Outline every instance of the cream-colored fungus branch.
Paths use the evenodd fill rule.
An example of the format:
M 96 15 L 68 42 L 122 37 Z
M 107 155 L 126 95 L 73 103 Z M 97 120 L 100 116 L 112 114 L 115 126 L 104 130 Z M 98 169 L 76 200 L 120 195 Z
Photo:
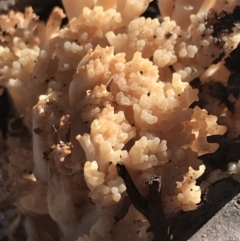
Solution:
M 210 11 L 212 7 L 218 12 L 225 9 L 230 13 L 235 7 L 238 1 L 228 1 L 228 7 L 224 1 L 163 1 L 158 1 L 163 20 L 140 17 L 149 4 L 150 0 L 81 1 L 62 0 L 70 23 L 60 28 L 61 22 L 65 15 L 61 9 L 55 7 L 47 23 L 41 22 L 30 7 L 23 13 L 10 11 L 8 15 L 0 15 L 0 28 L 9 34 L 0 34 L 0 85 L 8 88 L 18 112 L 26 129 L 30 134 L 26 139 L 16 136 L 8 136 L 7 140 L 0 139 L 8 146 L 7 153 L 1 153 L 1 169 L 4 174 L 0 178 L 1 204 L 16 203 L 24 210 L 37 214 L 48 213 L 58 225 L 62 236 L 62 240 L 71 241 L 119 241 L 126 240 L 139 241 L 152 239 L 154 234 L 148 231 L 149 223 L 140 212 L 131 205 L 125 216 L 117 222 L 113 219 L 123 208 L 124 204 L 128 198 L 124 181 L 118 174 L 116 165 L 121 161 L 129 172 L 137 188 L 143 196 L 148 196 L 148 181 L 151 175 L 161 176 L 162 180 L 161 192 L 165 214 L 173 214 L 181 210 L 186 211 L 196 209 L 201 200 L 201 190 L 195 181 L 205 172 L 205 167 L 198 157 L 204 154 L 215 152 L 218 148 L 218 143 L 209 143 L 207 138 L 212 135 L 223 135 L 227 129 L 218 123 L 218 118 L 197 106 L 192 109 L 192 104 L 199 99 L 198 90 L 191 87 L 189 81 L 202 76 L 202 81 L 207 81 L 224 63 L 214 66 L 213 61 L 223 52 L 228 55 L 231 49 L 236 48 L 240 41 L 238 28 L 233 26 L 233 31 L 222 38 L 223 44 L 220 49 L 212 35 L 214 29 L 206 23 L 206 19 L 215 17 Z M 26 170 L 34 173 L 26 178 Z M 237 125 L 238 118 L 235 114 L 233 122 Z M 227 123 L 232 123 L 230 117 Z

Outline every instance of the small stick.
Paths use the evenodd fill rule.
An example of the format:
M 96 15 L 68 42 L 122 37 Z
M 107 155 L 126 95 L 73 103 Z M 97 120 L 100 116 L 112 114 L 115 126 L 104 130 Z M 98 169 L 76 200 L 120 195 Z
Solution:
M 149 194 L 148 199 L 145 199 L 140 193 L 136 187 L 128 171 L 122 162 L 118 162 L 116 167 L 118 171 L 119 176 L 123 179 L 127 188 L 127 193 L 131 200 L 135 208 L 147 218 L 150 224 L 150 228 L 153 233 L 155 237 L 153 241 L 170 241 L 167 222 L 163 211 L 161 195 L 161 177 L 153 176 L 150 179 L 148 183 L 149 187 Z
M 161 240 L 166 241 L 170 240 L 168 230 L 168 226 L 163 210 L 161 194 L 161 177 L 155 176 L 151 176 L 151 177 L 148 183 L 149 184 L 149 188 L 148 209 L 148 215 L 146 216 L 148 220 L 151 225 L 151 229 L 152 229 L 155 236 L 155 237 L 154 241 L 159 241 Z
M 126 168 L 121 161 L 120 163 L 117 163 L 117 168 L 119 176 L 124 180 L 127 190 L 128 196 L 129 196 L 131 201 L 135 208 L 145 216 L 147 215 L 146 210 L 147 212 L 147 199 L 146 201 L 136 187 L 129 173 Z

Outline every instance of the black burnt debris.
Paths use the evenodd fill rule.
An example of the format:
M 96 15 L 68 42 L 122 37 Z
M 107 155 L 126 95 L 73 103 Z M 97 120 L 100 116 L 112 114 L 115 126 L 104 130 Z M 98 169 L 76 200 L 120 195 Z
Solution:
M 120 161 L 117 165 L 117 169 L 119 174 L 123 179 L 127 188 L 127 193 L 131 201 L 135 208 L 147 218 L 150 224 L 150 230 L 148 230 L 153 232 L 155 237 L 153 241 L 170 241 L 169 229 L 163 210 L 161 194 L 161 177 L 153 176 L 149 179 L 148 183 L 149 187 L 149 191 L 148 198 L 143 197 L 138 190 L 135 185 L 127 169 Z
M 217 64 L 218 63 L 224 58 L 225 54 L 223 51 L 216 59 L 213 59 L 215 60 L 211 63 L 213 64 Z
M 236 49 L 233 50 L 225 60 L 225 65 L 227 68 L 231 73 L 228 80 L 227 87 L 226 86 L 227 90 L 228 93 L 233 95 L 236 100 L 239 96 L 240 90 L 239 80 L 240 82 L 240 45 L 238 45 Z
M 211 79 L 206 83 L 201 83 L 200 78 L 193 79 L 190 83 L 191 87 L 199 90 L 199 100 L 193 103 L 190 107 L 193 108 L 197 106 L 208 111 L 209 114 L 214 114 L 215 116 L 213 105 L 217 108 L 226 108 L 232 115 L 236 114 L 235 106 L 240 93 L 240 45 L 238 45 L 236 49 L 227 54 L 223 52 L 213 61 L 213 65 L 222 61 L 227 69 L 231 72 L 226 84 L 220 82 L 216 79 Z M 218 168 L 224 170 L 226 170 L 228 163 L 239 160 L 240 137 L 236 137 L 235 139 L 229 140 L 227 133 L 223 136 L 213 136 L 208 138 L 208 143 L 215 142 L 219 144 L 218 150 L 214 153 L 204 155 L 198 158 L 204 161 L 204 164 L 213 168 Z M 233 32 L 233 28 L 239 28 L 240 18 L 240 6 L 236 6 L 233 12 L 229 12 L 223 11 L 219 14 L 213 11 L 210 12 L 206 21 L 206 26 L 213 29 L 213 33 L 212 34 L 215 39 L 215 44 L 221 49 L 225 43 L 224 37 L 228 36 L 229 34 Z M 206 171 L 204 175 L 199 179 L 202 180 L 206 177 L 208 171 Z M 221 124 L 221 118 L 220 116 L 217 122 Z
M 0 97 L 0 113 L 1 111 L 0 120 L 0 130 L 2 133 L 4 138 L 6 138 L 8 133 L 8 125 L 10 120 L 15 117 L 16 113 L 12 99 L 9 93 L 6 88 L 0 86 L 0 90 L 2 91 L 2 95 Z
M 218 47 L 219 45 L 219 48 L 223 47 L 224 43 L 223 39 L 222 38 L 224 35 L 229 34 L 233 32 L 233 27 L 239 26 L 240 20 L 240 6 L 236 6 L 233 12 L 227 13 L 229 12 L 223 11 L 219 14 L 218 13 L 214 11 L 210 11 L 209 15 L 206 21 L 206 25 L 208 28 L 212 28 L 213 30 L 212 36 L 215 38 L 215 42 Z
M 232 72 L 239 72 L 240 70 L 239 71 L 240 61 L 240 45 L 238 45 L 236 49 L 233 50 L 225 60 L 225 65 L 227 68 L 228 69 Z

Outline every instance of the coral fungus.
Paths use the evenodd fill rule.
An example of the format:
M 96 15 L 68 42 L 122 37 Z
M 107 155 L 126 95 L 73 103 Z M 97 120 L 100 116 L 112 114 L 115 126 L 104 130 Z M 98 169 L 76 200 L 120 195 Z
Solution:
M 6 139 L 0 139 L 8 150 L 1 153 L 0 205 L 16 203 L 20 209 L 29 214 L 47 214 L 57 223 L 63 240 L 69 241 L 130 240 L 136 241 L 153 239 L 155 234 L 151 228 L 152 224 L 135 206 L 128 204 L 126 212 L 121 219 L 116 219 L 117 215 L 122 212 L 129 198 L 126 181 L 119 174 L 116 167 L 121 162 L 130 174 L 134 184 L 144 198 L 150 194 L 148 184 L 152 176 L 161 177 L 161 192 L 163 212 L 167 215 L 173 215 L 180 210 L 186 211 L 196 209 L 201 200 L 201 189 L 195 182 L 205 172 L 205 166 L 198 157 L 205 154 L 216 152 L 219 144 L 207 142 L 210 135 L 223 135 L 226 131 L 226 127 L 218 123 L 218 117 L 193 104 L 199 100 L 198 91 L 188 83 L 199 76 L 205 82 L 218 71 L 223 64 L 220 59 L 218 64 L 213 63 L 223 52 L 226 58 L 232 49 L 236 48 L 239 43 L 239 27 L 234 25 L 231 31 L 213 36 L 215 20 L 222 9 L 229 13 L 236 7 L 237 1 L 228 1 L 228 8 L 225 1 L 158 1 L 163 20 L 140 17 L 149 4 L 150 0 L 80 1 L 63 0 L 69 23 L 61 27 L 62 20 L 65 16 L 63 10 L 55 8 L 46 23 L 40 21 L 31 8 L 27 8 L 25 13 L 15 12 L 0 16 L 0 84 L 9 90 L 21 123 L 16 129 L 24 130 L 23 134 L 8 135 Z

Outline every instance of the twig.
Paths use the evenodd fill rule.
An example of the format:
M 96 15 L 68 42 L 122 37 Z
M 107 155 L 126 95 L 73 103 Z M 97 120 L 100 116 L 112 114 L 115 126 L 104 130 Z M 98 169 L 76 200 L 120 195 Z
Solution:
M 135 208 L 145 216 L 147 216 L 147 205 L 148 207 L 147 201 L 143 197 L 136 187 L 129 173 L 123 163 L 119 162 L 117 165 L 117 168 L 119 176 L 124 180 L 127 190 L 128 196 L 129 196 L 131 201 Z
M 131 200 L 135 208 L 147 218 L 150 224 L 150 228 L 153 233 L 155 237 L 153 241 L 171 241 L 168 233 L 168 226 L 163 211 L 161 195 L 161 177 L 153 176 L 150 179 L 148 183 L 149 187 L 149 194 L 148 199 L 145 199 L 140 193 L 136 187 L 128 171 L 121 161 L 117 165 L 118 174 L 121 176 L 124 181 L 127 188 L 127 193 Z

